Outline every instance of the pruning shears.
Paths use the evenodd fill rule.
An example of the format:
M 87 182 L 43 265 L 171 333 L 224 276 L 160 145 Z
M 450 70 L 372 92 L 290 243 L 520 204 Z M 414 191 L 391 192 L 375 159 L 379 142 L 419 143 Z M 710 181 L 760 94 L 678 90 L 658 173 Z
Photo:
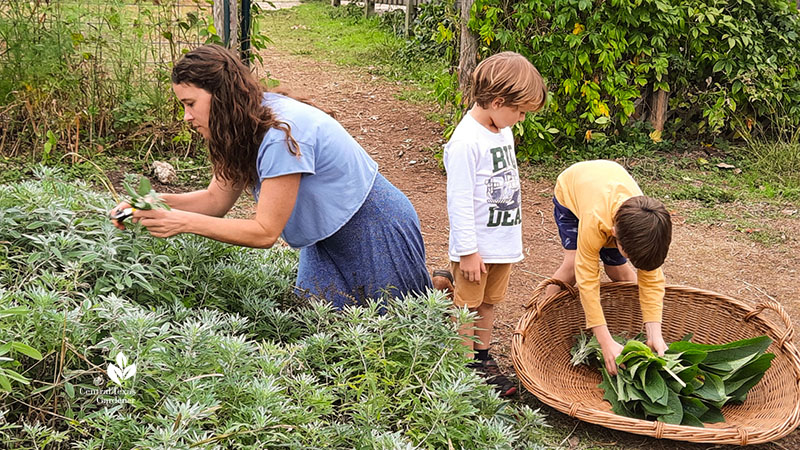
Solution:
M 121 210 L 117 210 L 114 214 L 114 212 L 110 213 L 110 218 L 119 222 L 121 222 L 130 217 L 131 217 L 136 209 L 132 207 L 128 207 Z

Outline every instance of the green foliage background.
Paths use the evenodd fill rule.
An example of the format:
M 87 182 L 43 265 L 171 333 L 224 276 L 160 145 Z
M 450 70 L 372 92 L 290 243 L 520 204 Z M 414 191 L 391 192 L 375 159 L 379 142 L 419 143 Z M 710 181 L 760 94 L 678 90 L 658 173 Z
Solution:
M 184 53 L 201 44 L 222 42 L 211 16 L 213 2 L 198 0 L 137 1 L 133 0 L 64 0 L 40 1 L 6 0 L 0 7 L 0 156 L 23 156 L 46 164 L 56 162 L 64 153 L 75 152 L 87 159 L 119 147 L 142 146 L 149 150 L 185 150 L 197 147 L 189 132 L 180 125 L 182 110 L 171 91 L 170 75 L 172 63 Z M 261 33 L 258 17 L 259 9 L 254 2 L 251 45 L 255 50 L 264 48 L 269 39 Z
M 480 38 L 479 58 L 504 50 L 517 51 L 530 59 L 547 80 L 551 97 L 545 110 L 517 127 L 521 140 L 521 159 L 536 160 L 576 151 L 584 155 L 598 156 L 595 146 L 640 141 L 651 132 L 646 123 L 631 124 L 642 114 L 637 109 L 650 92 L 660 89 L 670 93 L 668 122 L 664 137 L 675 139 L 702 139 L 747 137 L 761 133 L 768 136 L 797 127 L 800 123 L 800 17 L 793 2 L 785 0 L 614 0 L 595 2 L 588 0 L 529 0 L 523 1 L 475 0 L 470 27 Z

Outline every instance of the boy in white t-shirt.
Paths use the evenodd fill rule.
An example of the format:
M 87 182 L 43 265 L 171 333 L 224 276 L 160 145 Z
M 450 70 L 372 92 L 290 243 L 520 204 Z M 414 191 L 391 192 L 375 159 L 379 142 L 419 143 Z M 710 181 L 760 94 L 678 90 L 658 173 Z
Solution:
M 539 72 L 525 57 L 513 52 L 502 52 L 486 59 L 477 66 L 472 76 L 472 97 L 474 104 L 458 125 L 444 149 L 444 162 L 447 173 L 447 206 L 450 225 L 449 252 L 452 273 L 445 271 L 434 271 L 434 287 L 452 289 L 454 306 L 468 308 L 479 316 L 474 327 L 465 327 L 460 331 L 465 337 L 464 344 L 474 351 L 475 362 L 471 365 L 487 377 L 488 381 L 496 386 L 501 396 L 513 395 L 517 388 L 501 372 L 489 353 L 494 317 L 494 305 L 503 300 L 506 295 L 512 264 L 523 259 L 522 246 L 520 184 L 511 126 L 525 119 L 525 113 L 539 111 L 546 103 L 547 89 Z

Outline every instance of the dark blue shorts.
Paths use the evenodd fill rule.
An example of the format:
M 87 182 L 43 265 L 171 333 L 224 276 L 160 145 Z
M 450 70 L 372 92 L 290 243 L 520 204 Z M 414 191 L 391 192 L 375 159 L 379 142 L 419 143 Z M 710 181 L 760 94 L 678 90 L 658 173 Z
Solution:
M 555 197 L 553 197 L 554 209 L 554 217 L 557 225 L 563 248 L 567 250 L 576 250 L 578 238 L 578 226 L 579 220 L 569 209 L 560 204 Z M 607 248 L 605 247 L 600 250 L 600 257 L 605 265 L 614 266 L 624 265 L 628 261 L 619 251 L 617 248 Z

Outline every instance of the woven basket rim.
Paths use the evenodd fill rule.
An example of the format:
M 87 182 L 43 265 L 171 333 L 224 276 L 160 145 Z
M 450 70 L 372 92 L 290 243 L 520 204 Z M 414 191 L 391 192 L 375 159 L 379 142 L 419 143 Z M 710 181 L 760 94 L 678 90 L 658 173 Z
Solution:
M 724 428 L 705 428 L 670 424 L 621 416 L 609 411 L 601 410 L 575 402 L 569 403 L 540 388 L 535 378 L 527 370 L 520 356 L 523 349 L 525 332 L 533 321 L 541 318 L 543 310 L 552 304 L 567 299 L 576 299 L 579 294 L 573 287 L 551 278 L 543 280 L 534 290 L 531 300 L 526 303 L 527 310 L 519 320 L 512 338 L 512 359 L 518 376 L 523 385 L 541 401 L 551 407 L 580 420 L 617 430 L 659 438 L 693 442 L 745 445 L 767 442 L 786 436 L 800 425 L 800 354 L 792 340 L 794 331 L 791 319 L 779 303 L 775 301 L 764 301 L 754 307 L 747 303 L 716 292 L 680 285 L 667 285 L 665 290 L 712 297 L 731 304 L 735 308 L 746 313 L 746 320 L 753 320 L 766 329 L 778 348 L 777 354 L 789 359 L 795 378 L 786 382 L 794 384 L 795 394 L 793 410 L 787 412 L 785 421 L 769 429 L 743 426 Z M 770 321 L 758 315 L 763 309 L 773 309 L 781 317 L 785 330 L 781 330 Z M 635 282 L 603 282 L 600 290 L 617 287 L 636 286 Z M 545 288 L 552 284 L 558 285 L 565 289 L 549 297 L 544 296 Z

